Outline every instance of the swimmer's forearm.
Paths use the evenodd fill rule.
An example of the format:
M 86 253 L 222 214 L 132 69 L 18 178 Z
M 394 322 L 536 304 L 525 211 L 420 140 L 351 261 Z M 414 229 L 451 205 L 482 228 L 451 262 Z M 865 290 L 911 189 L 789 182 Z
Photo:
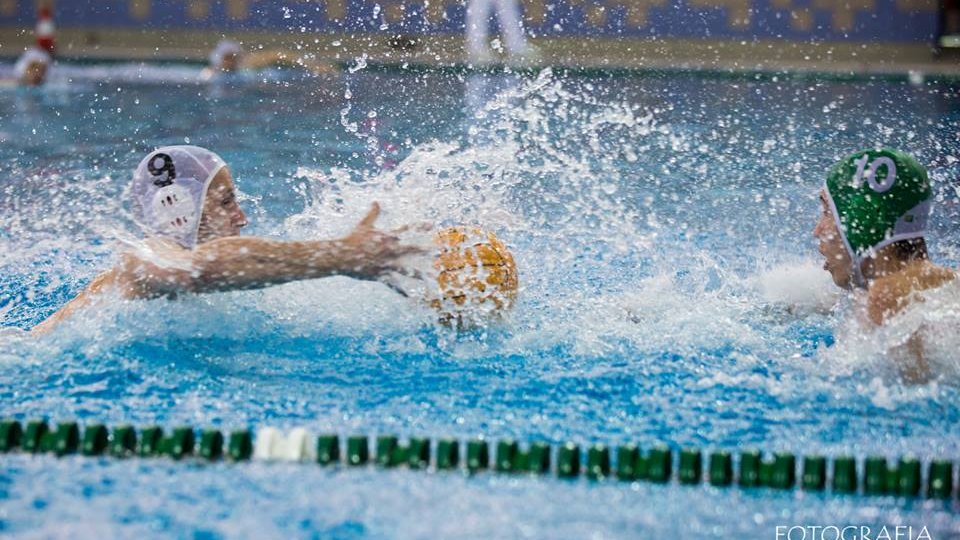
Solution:
M 289 67 L 296 67 L 300 56 L 283 50 L 269 50 L 260 52 L 247 54 L 244 60 L 244 66 L 249 69 L 260 69 L 272 66 Z
M 201 244 L 194 252 L 191 285 L 192 292 L 210 292 L 245 289 L 254 289 L 293 281 L 343 275 L 363 277 L 356 255 L 341 241 L 283 241 L 245 237 L 229 237 Z

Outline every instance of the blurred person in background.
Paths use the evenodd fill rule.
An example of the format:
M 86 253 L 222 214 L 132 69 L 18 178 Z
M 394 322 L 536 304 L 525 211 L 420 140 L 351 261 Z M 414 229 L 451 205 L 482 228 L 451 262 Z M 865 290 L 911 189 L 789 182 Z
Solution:
M 34 87 L 42 86 L 46 81 L 50 65 L 52 60 L 49 54 L 42 50 L 34 47 L 29 49 L 23 53 L 14 66 L 14 77 L 18 85 Z
M 495 8 L 504 44 L 510 60 L 520 62 L 537 59 L 539 54 L 538 50 L 528 43 L 525 37 L 520 14 L 519 0 L 468 0 L 466 14 L 466 46 L 469 62 L 475 64 L 489 63 L 494 59 L 488 39 L 491 13 Z
M 279 49 L 270 49 L 249 54 L 238 41 L 224 40 L 219 42 L 209 55 L 209 65 L 203 70 L 202 78 L 207 80 L 221 74 L 235 73 L 243 71 L 253 71 L 273 67 L 302 68 L 315 75 L 333 73 L 337 71 L 335 67 L 300 53 Z

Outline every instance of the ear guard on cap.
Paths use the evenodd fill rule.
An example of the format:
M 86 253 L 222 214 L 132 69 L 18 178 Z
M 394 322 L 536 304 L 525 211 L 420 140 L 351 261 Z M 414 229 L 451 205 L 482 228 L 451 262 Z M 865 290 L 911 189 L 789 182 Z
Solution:
M 825 183 L 825 192 L 846 247 L 854 263 L 854 282 L 861 287 L 865 284 L 860 268 L 862 260 L 878 249 L 899 241 L 921 238 L 925 235 L 932 196 L 932 189 L 925 168 L 911 157 L 899 151 L 888 149 L 862 151 L 847 157 L 832 168 Z
M 174 240 L 185 248 L 191 249 L 195 247 L 206 193 L 214 177 L 226 165 L 218 155 L 206 149 L 194 146 L 171 146 L 157 149 L 142 160 L 134 173 L 132 190 L 135 217 L 149 233 Z

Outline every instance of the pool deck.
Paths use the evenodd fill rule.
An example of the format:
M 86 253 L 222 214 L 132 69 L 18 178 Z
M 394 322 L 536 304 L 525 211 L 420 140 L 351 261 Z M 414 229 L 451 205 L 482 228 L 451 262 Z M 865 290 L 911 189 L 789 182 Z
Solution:
M 847 77 L 921 74 L 926 77 L 960 78 L 960 58 L 953 52 L 939 56 L 931 45 L 908 43 L 842 43 L 757 40 L 753 41 L 650 39 L 621 39 L 578 37 L 533 39 L 540 54 L 538 58 L 520 63 L 527 67 L 550 66 L 586 68 L 715 71 L 738 73 L 804 73 Z M 224 35 L 212 32 L 190 31 L 155 32 L 109 29 L 64 29 L 57 34 L 58 51 L 63 58 L 83 60 L 184 61 L 205 61 L 208 51 L 223 37 L 239 40 L 249 47 L 300 49 L 315 54 L 318 59 L 339 64 L 350 63 L 365 55 L 368 63 L 382 65 L 452 66 L 466 63 L 462 36 L 438 35 L 413 37 L 400 43 L 386 35 L 288 34 L 241 32 Z M 0 28 L 0 57 L 13 58 L 33 42 L 32 30 Z

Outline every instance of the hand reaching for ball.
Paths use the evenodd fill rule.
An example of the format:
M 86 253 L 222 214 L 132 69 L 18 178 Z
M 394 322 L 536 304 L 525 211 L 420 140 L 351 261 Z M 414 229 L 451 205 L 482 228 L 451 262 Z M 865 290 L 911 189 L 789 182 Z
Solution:
M 349 260 L 348 266 L 352 269 L 351 276 L 363 279 L 376 279 L 392 272 L 408 275 L 415 274 L 416 270 L 400 259 L 413 255 L 423 255 L 430 251 L 429 248 L 402 241 L 400 235 L 412 228 L 409 224 L 390 231 L 379 230 L 374 225 L 380 214 L 380 205 L 374 202 L 366 215 L 348 235 L 339 241 L 345 257 Z M 415 226 L 419 229 L 430 228 L 429 224 Z

